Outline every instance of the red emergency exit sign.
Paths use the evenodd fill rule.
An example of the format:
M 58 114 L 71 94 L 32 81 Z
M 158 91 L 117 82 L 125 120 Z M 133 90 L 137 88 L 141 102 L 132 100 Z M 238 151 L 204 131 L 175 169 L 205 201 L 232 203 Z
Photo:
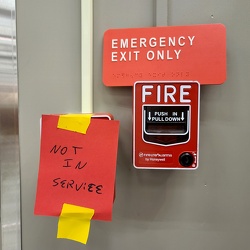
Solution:
M 176 82 L 162 81 L 152 81 L 146 82 L 136 82 L 134 86 L 134 102 L 133 113 L 134 117 L 133 132 L 133 163 L 136 168 L 153 169 L 196 169 L 198 166 L 198 142 L 199 120 L 199 83 L 192 81 L 180 81 Z
M 113 29 L 106 31 L 104 35 L 103 58 L 103 81 L 106 86 L 133 86 L 134 82 L 144 80 L 160 81 L 165 80 L 196 80 L 203 84 L 222 84 L 226 79 L 226 30 L 224 25 L 220 24 L 208 24 L 204 25 L 180 26 L 155 27 L 149 28 Z

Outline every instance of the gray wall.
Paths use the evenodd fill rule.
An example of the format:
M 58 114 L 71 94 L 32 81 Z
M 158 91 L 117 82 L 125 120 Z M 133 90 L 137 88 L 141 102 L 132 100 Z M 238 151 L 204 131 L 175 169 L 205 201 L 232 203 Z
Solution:
M 247 249 L 250 243 L 250 201 L 249 160 L 248 151 L 250 144 L 248 133 L 250 118 L 249 78 L 250 80 L 249 61 L 250 55 L 249 44 L 250 2 L 245 0 L 234 1 L 230 0 L 215 1 L 197 0 L 169 0 L 168 8 L 155 8 L 154 0 L 94 0 L 94 111 L 109 111 L 121 122 L 117 170 L 117 193 L 114 208 L 113 221 L 109 223 L 96 221 L 92 222 L 89 240 L 87 246 L 65 240 L 56 240 L 57 218 L 45 217 L 35 217 L 33 213 L 39 157 L 39 118 L 42 113 L 80 112 L 80 1 L 64 0 L 19 0 L 17 5 L 18 58 L 19 80 L 19 100 L 22 197 L 22 238 L 24 250 L 65 249 L 87 249 L 118 250 L 159 249 L 178 250 L 182 249 L 203 250 L 224 250 Z M 182 25 L 208 23 L 224 23 L 227 28 L 228 78 L 225 84 L 220 86 L 201 86 L 200 167 L 195 171 L 165 171 L 137 170 L 132 167 L 132 88 L 108 88 L 102 85 L 102 40 L 104 31 L 110 28 L 151 26 L 156 25 Z M 157 1 L 166 7 L 166 1 Z

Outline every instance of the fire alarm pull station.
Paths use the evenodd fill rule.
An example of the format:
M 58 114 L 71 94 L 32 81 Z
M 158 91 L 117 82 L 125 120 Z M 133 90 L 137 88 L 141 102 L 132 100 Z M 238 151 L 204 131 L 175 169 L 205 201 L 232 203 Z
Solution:
M 198 81 L 162 81 L 156 82 L 152 81 L 139 81 L 134 84 L 134 98 L 133 113 L 134 117 L 133 132 L 133 163 L 135 168 L 142 169 L 196 169 L 198 166 L 198 143 L 199 121 L 199 109 L 200 87 Z

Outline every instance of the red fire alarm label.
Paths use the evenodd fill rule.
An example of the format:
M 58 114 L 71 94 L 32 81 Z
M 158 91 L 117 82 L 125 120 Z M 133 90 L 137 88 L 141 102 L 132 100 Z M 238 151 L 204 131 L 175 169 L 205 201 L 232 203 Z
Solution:
M 198 165 L 198 147 L 199 113 L 199 83 L 186 81 L 184 82 L 136 82 L 134 86 L 134 117 L 133 134 L 134 152 L 133 156 L 134 166 L 138 168 L 180 169 L 195 169 Z

